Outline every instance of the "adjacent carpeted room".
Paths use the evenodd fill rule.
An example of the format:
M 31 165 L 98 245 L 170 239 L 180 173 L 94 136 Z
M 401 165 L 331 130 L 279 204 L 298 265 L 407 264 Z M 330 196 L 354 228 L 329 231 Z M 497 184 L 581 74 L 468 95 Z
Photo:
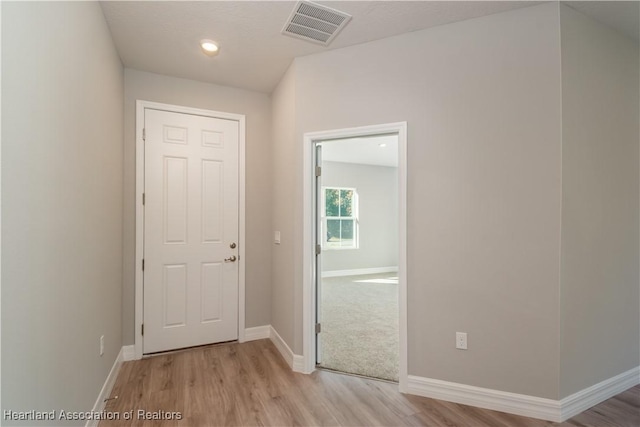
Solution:
M 322 331 L 320 335 L 321 345 L 321 367 L 338 371 L 398 382 L 399 350 L 399 335 L 398 280 L 397 273 L 335 277 L 326 277 L 322 279 L 321 299 Z

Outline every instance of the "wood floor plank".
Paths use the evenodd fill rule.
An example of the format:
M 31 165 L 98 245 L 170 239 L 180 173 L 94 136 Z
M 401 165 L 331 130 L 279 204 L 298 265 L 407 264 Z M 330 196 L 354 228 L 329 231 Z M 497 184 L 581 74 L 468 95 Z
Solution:
M 349 388 L 345 386 L 340 375 L 321 371 L 313 373 L 319 381 L 318 385 L 322 397 L 327 403 L 330 409 L 335 415 L 340 425 L 380 425 L 376 417 L 373 416 L 361 406 L 355 394 Z M 354 383 L 359 379 L 353 378 Z
M 399 393 L 395 384 L 319 370 L 310 375 L 293 373 L 270 340 L 260 340 L 242 344 L 228 343 L 197 348 L 149 357 L 139 361 L 125 362 L 122 366 L 112 393 L 117 399 L 108 401 L 105 410 L 122 414 L 133 410 L 134 418 L 100 422 L 100 427 L 239 426 L 404 426 L 457 427 L 546 427 L 559 425 L 551 422 Z M 640 427 L 640 386 L 636 386 L 561 424 L 566 427 Z M 137 417 L 138 409 L 150 414 L 180 412 L 182 419 L 151 420 Z
M 422 410 L 421 412 L 436 422 L 449 427 L 461 427 L 466 425 L 469 423 L 470 419 L 463 414 L 449 408 L 446 404 L 447 402 L 431 399 L 426 400 L 422 398 L 417 397 L 415 399 L 421 401 Z M 474 419 L 474 426 L 481 427 L 487 426 L 479 419 Z
M 340 424 L 330 407 L 330 405 L 323 399 L 316 382 L 312 380 L 311 384 L 309 384 L 309 377 L 314 377 L 300 374 L 293 374 L 293 381 L 290 393 L 296 393 L 300 394 L 303 401 L 309 408 L 317 421 L 318 425 L 327 426 L 339 426 Z

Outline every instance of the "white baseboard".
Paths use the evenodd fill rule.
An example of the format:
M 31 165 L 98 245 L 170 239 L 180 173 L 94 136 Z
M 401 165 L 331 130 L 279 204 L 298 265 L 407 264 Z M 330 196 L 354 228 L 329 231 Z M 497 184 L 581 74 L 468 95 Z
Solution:
M 294 372 L 304 372 L 304 360 L 303 356 L 299 355 L 295 355 L 291 349 L 274 328 L 270 325 L 270 338 L 285 360 Z
M 278 350 L 289 366 L 293 368 L 293 364 L 294 356 L 293 352 L 290 348 L 274 328 L 270 325 L 270 338 Z
M 411 394 L 468 405 L 488 409 L 541 419 L 560 422 L 560 405 L 558 401 L 554 400 L 494 390 L 456 383 L 408 375 L 407 392 Z
M 387 273 L 398 272 L 398 266 L 390 266 L 388 267 L 366 268 L 362 269 L 342 270 L 322 271 L 322 277 L 339 277 L 348 276 L 363 275 L 374 274 Z
M 636 385 L 640 384 L 640 365 L 625 372 L 596 384 L 564 398 L 560 401 L 561 407 L 561 421 L 564 421 Z
M 245 329 L 244 342 L 270 338 L 271 334 L 271 325 L 265 325 L 263 326 L 254 327 Z
M 562 422 L 640 383 L 640 366 L 587 388 L 560 400 L 549 399 L 483 388 L 456 383 L 409 375 L 407 383 L 407 393 L 442 400 L 534 418 L 556 422 Z
M 305 371 L 305 364 L 304 357 L 301 355 L 294 355 L 292 369 L 294 372 L 305 373 L 309 373 Z
M 109 398 L 116 381 L 120 368 L 124 360 L 123 353 L 124 355 L 124 346 L 118 354 L 101 390 L 92 410 L 92 413 L 100 413 L 104 410 L 106 403 L 106 399 Z M 97 427 L 100 420 L 87 420 L 85 427 Z
M 135 348 L 134 345 L 130 345 L 126 346 L 123 346 L 122 350 L 123 354 L 123 361 L 129 361 L 136 360 L 135 352 Z

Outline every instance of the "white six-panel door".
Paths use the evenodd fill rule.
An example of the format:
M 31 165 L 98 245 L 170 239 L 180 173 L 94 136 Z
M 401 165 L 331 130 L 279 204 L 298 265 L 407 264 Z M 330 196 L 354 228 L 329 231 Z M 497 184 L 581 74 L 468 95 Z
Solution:
M 143 350 L 144 354 L 238 339 L 238 154 L 239 124 L 235 121 L 145 108 L 145 147 L 144 264 L 144 325 Z

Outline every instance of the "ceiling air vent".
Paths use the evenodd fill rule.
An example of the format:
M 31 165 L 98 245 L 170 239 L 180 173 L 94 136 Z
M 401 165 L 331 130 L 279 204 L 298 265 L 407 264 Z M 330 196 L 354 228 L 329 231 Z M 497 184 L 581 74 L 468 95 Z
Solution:
M 282 31 L 283 34 L 323 45 L 328 46 L 339 32 L 350 20 L 351 16 L 347 14 L 325 6 L 306 1 L 300 1 L 296 5 L 292 13 Z

